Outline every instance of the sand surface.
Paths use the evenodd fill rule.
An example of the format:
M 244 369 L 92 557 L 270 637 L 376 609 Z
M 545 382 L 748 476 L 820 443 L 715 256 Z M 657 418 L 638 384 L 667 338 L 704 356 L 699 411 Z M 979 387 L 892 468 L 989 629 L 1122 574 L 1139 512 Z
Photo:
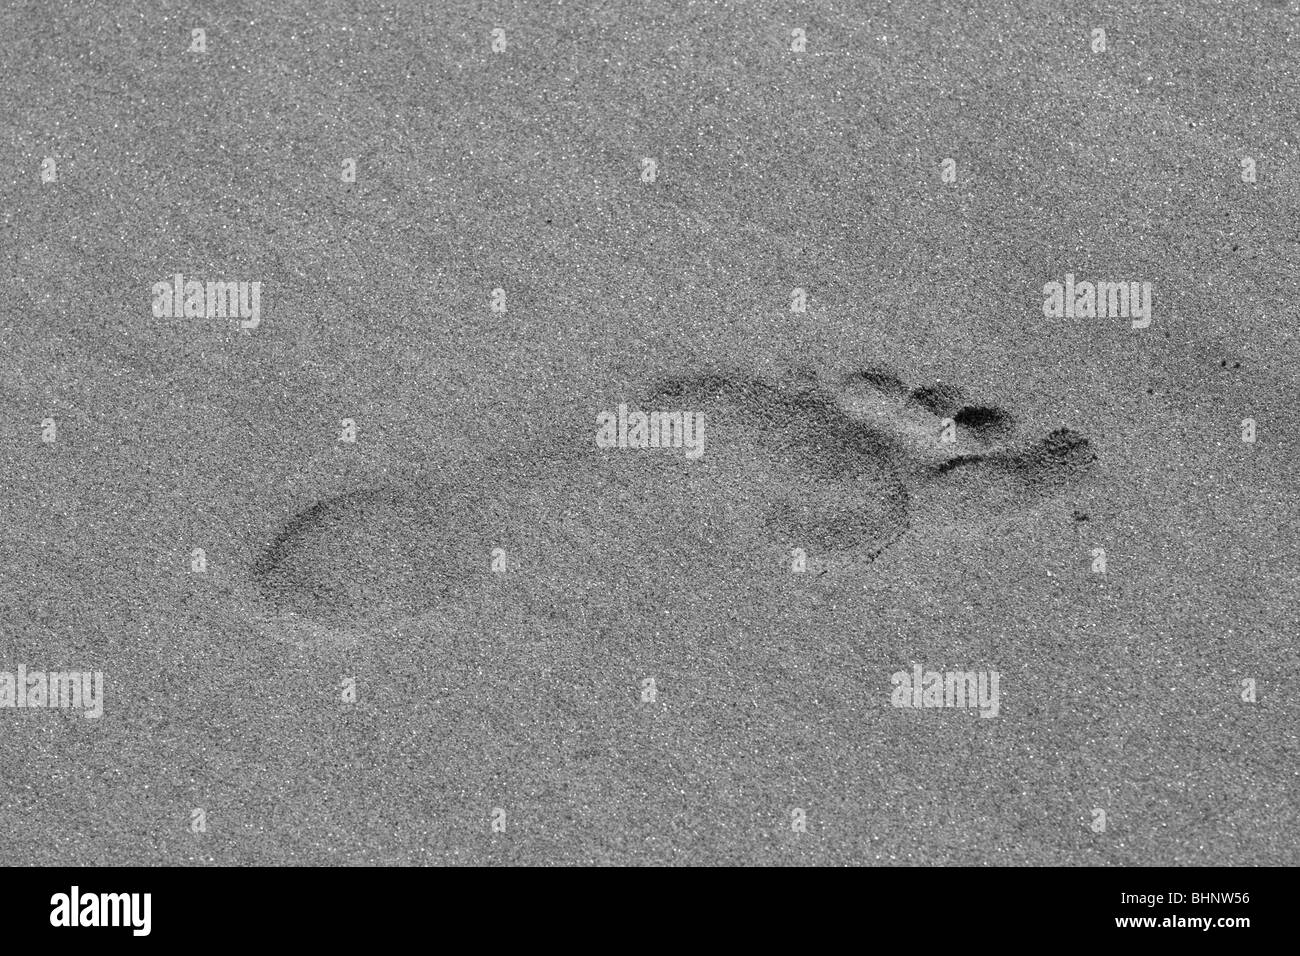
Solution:
M 0 669 L 102 671 L 104 716 L 0 708 L 0 863 L 1294 864 L 1298 862 L 1297 577 L 1300 9 L 1292 3 L 945 4 L 381 3 L 365 14 L 333 2 L 13 4 L 0 11 L 3 251 L 0 297 Z M 597 449 L 597 412 L 672 405 L 706 414 L 706 453 Z M 151 286 L 173 276 L 261 281 L 261 325 L 153 316 Z M 913 667 L 1000 672 L 1000 714 L 891 707 L 891 675 Z M 1042 287 L 1065 276 L 1152 282 L 1153 321 L 1044 317 Z M 955 447 L 936 445 L 941 419 L 967 412 Z M 207 53 L 187 53 L 193 27 L 205 28 Z M 1107 52 L 1091 52 L 1092 28 L 1107 29 Z

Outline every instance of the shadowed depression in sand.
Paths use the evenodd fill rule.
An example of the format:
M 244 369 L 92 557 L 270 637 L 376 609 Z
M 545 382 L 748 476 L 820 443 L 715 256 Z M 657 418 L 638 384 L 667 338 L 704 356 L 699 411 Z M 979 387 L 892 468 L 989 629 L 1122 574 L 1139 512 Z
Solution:
M 615 567 L 626 558 L 626 539 L 612 532 L 637 526 L 669 535 L 659 560 L 683 566 L 719 537 L 826 549 L 866 566 L 913 527 L 917 513 L 937 523 L 976 520 L 1067 492 L 1096 458 L 1086 437 L 1064 428 L 1036 440 L 1016 440 L 1013 416 L 1000 408 L 969 404 L 956 386 L 907 387 L 891 373 L 878 367 L 825 386 L 810 374 L 779 381 L 720 373 L 660 381 L 643 396 L 646 406 L 704 411 L 709 437 L 703 460 L 688 463 L 660 448 L 653 459 L 628 451 L 588 449 L 582 458 L 549 461 L 541 450 L 534 465 L 545 477 L 514 484 L 483 472 L 463 474 L 458 484 L 443 482 L 357 490 L 316 502 L 289 520 L 253 564 L 252 576 L 271 605 L 326 620 L 421 614 L 435 609 L 487 571 L 493 547 L 591 550 L 613 545 L 585 566 Z M 566 519 L 589 528 L 582 537 L 562 532 Z M 728 527 L 716 518 L 728 514 L 748 527 Z M 689 515 L 670 513 L 685 498 Z M 951 428 L 952 442 L 939 441 L 944 426 Z M 713 549 L 715 567 L 725 551 Z

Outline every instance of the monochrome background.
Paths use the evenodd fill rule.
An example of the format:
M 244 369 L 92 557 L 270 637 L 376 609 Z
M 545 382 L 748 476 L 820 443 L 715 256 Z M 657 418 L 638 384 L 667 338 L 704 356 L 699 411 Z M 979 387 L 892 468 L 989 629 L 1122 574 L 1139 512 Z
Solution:
M 102 670 L 105 716 L 0 709 L 0 863 L 13 864 L 737 863 L 742 864 L 1295 864 L 1297 860 L 1297 311 L 1300 195 L 1297 3 L 544 3 L 142 2 L 8 3 L 0 11 L 3 255 L 0 360 L 0 668 Z M 683 536 L 682 487 L 641 469 L 624 485 L 588 461 L 595 416 L 670 379 L 709 374 L 836 383 L 859 368 L 886 368 L 909 387 L 944 382 L 1010 414 L 1026 440 L 1065 427 L 1086 437 L 1096 460 L 1084 479 L 971 520 L 948 520 L 942 500 L 877 557 L 809 548 L 810 572 L 790 573 L 786 543 L 755 529 L 771 461 L 707 436 L 751 483 L 696 488 L 690 513 L 722 529 L 705 551 Z M 305 559 L 340 590 L 277 602 L 254 572 L 278 534 L 312 504 L 375 488 L 399 488 L 400 506 L 340 510 Z M 155 319 L 149 288 L 174 275 L 262 282 L 262 324 L 249 335 L 220 320 Z M 1000 716 L 891 708 L 890 675 L 913 665 L 1001 672 Z M 1155 320 L 1044 319 L 1041 287 L 1065 274 L 1153 282 Z M 479 506 L 525 565 L 493 577 L 484 539 L 480 577 L 440 580 L 436 555 L 475 539 Z M 368 604 L 409 554 L 418 608 Z M 338 441 L 343 418 L 358 423 L 356 444 Z M 808 290 L 808 311 L 790 312 L 794 287 Z M 207 572 L 190 573 L 192 549 L 205 549 Z

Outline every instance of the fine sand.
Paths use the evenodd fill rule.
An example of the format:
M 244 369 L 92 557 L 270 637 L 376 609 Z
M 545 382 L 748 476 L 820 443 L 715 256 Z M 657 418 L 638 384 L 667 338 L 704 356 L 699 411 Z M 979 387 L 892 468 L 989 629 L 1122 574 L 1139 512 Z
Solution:
M 1136 4 L 892 4 L 864 13 L 826 4 L 386 4 L 370 15 L 324 1 L 199 6 L 126 1 L 87 15 L 32 5 L 0 11 L 0 94 L 5 132 L 0 411 L 0 669 L 102 671 L 104 716 L 0 707 L 0 864 L 694 863 L 1195 865 L 1299 863 L 1297 653 L 1300 186 L 1297 3 L 1186 4 L 1175 14 Z M 154 317 L 151 287 L 174 276 L 261 281 L 261 324 L 246 334 L 228 319 Z M 597 448 L 596 415 L 619 407 L 703 412 L 705 453 Z M 891 675 L 914 666 L 1000 674 L 998 714 L 891 706 Z M 1153 320 L 1043 316 L 1043 285 L 1065 277 L 1152 282 Z M 192 27 L 205 28 L 207 53 L 187 53 Z

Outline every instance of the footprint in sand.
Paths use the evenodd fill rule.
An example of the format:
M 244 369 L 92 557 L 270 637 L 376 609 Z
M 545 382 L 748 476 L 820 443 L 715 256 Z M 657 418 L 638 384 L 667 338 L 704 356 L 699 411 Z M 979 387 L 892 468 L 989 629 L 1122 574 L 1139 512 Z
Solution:
M 702 411 L 706 422 L 704 456 L 690 461 L 677 449 L 603 450 L 595 446 L 595 425 L 587 432 L 485 462 L 449 464 L 447 470 L 408 483 L 358 490 L 313 503 L 282 526 L 253 562 L 252 577 L 264 600 L 276 609 L 328 624 L 414 618 L 482 592 L 496 553 L 511 570 L 533 570 L 531 596 L 553 608 L 569 605 L 628 607 L 621 594 L 635 592 L 645 581 L 717 574 L 780 563 L 792 547 L 833 554 L 838 561 L 868 565 L 912 529 L 985 521 L 1068 490 L 1096 459 L 1085 436 L 1064 428 L 1032 441 L 1019 438 L 1013 415 L 998 407 L 969 403 L 960 389 L 946 385 L 909 387 L 887 368 L 871 368 L 829 383 L 808 374 L 773 380 L 740 374 L 714 373 L 659 381 L 640 400 L 641 409 Z

